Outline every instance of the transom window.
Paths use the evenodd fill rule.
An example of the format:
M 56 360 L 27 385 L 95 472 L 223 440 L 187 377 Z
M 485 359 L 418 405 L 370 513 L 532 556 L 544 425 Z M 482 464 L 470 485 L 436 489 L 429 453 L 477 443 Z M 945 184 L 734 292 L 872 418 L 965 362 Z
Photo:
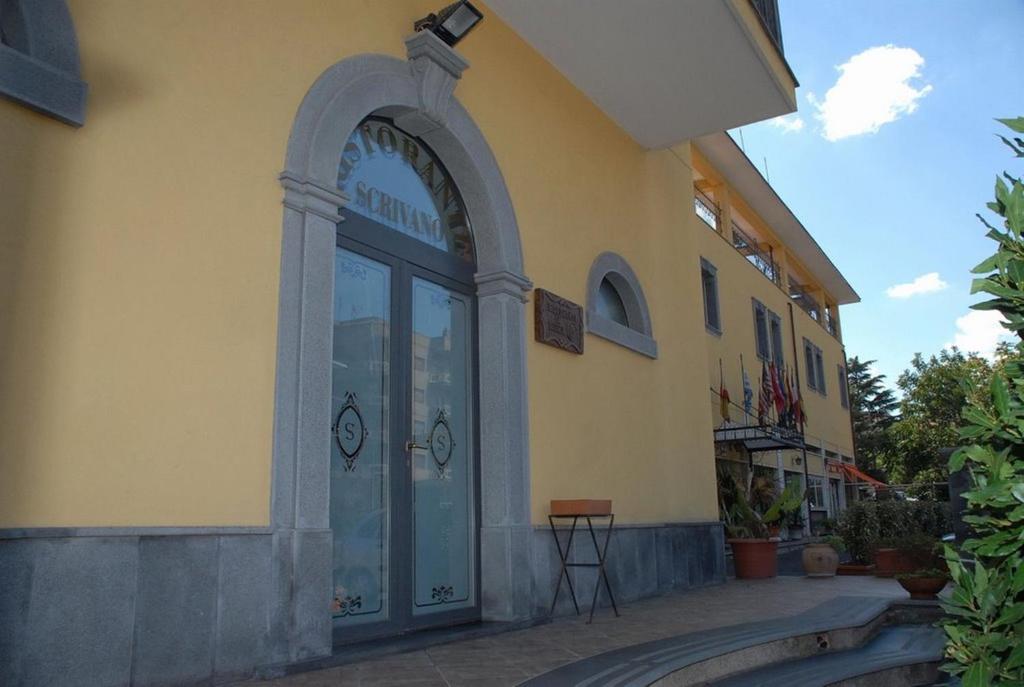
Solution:
M 338 165 L 337 187 L 351 199 L 346 209 L 469 262 L 474 262 L 474 250 L 469 221 L 453 180 L 431 150 L 419 139 L 401 130 L 389 120 L 378 117 L 369 117 L 356 127 L 345 144 Z

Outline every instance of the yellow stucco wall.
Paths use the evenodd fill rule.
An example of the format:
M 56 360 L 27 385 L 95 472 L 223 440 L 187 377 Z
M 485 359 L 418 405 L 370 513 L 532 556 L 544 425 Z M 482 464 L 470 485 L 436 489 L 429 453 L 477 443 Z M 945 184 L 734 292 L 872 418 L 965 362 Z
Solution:
M 248 2 L 81 0 L 71 2 L 89 94 L 86 126 L 77 130 L 0 99 L 0 205 L 4 206 L 0 243 L 0 526 L 260 525 L 268 522 L 282 193 L 277 181 L 292 120 L 306 90 L 325 68 L 349 55 L 373 51 L 401 57 L 412 20 L 437 7 L 432 1 Z M 522 233 L 527 275 L 538 285 L 583 304 L 587 272 L 596 254 L 609 249 L 623 254 L 642 279 L 661 354 L 656 362 L 589 335 L 581 358 L 532 342 L 528 343 L 533 518 L 540 522 L 550 497 L 612 497 L 624 522 L 699 520 L 716 518 L 708 404 L 693 390 L 706 382 L 698 271 L 679 268 L 695 261 L 687 152 L 644 152 L 491 12 L 459 49 L 473 64 L 456 90 L 491 144 L 510 190 Z

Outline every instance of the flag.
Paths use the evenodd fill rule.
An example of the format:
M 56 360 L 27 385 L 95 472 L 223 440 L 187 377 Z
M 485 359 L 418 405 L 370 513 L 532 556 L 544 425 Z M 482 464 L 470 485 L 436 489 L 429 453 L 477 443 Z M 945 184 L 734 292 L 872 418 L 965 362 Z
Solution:
M 745 415 L 750 415 L 752 411 L 753 392 L 749 378 L 743 365 L 742 355 L 741 358 L 741 367 L 743 390 L 743 406 Z
M 807 421 L 807 418 L 802 398 L 802 394 L 798 384 L 795 384 L 795 393 L 794 418 L 798 428 L 802 430 Z
M 784 375 L 784 379 L 786 400 L 786 409 L 785 414 L 788 427 L 795 427 L 795 398 L 790 380 L 791 378 L 791 371 L 787 370 Z
M 784 409 L 784 401 L 778 373 L 773 361 L 769 366 L 771 382 L 771 388 L 777 417 L 781 421 Z
M 768 424 L 768 417 L 772 403 L 772 391 L 767 368 L 762 361 L 761 386 L 759 390 L 758 399 L 758 423 L 763 426 Z
M 730 417 L 729 412 L 730 398 L 727 390 L 724 385 L 724 379 L 722 369 L 722 362 L 720 358 L 720 385 L 719 389 L 720 409 L 720 413 L 724 422 L 730 422 Z

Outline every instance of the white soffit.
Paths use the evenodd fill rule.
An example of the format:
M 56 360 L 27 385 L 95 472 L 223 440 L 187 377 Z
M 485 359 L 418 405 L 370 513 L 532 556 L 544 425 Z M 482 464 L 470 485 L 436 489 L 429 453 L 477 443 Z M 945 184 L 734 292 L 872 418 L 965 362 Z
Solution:
M 733 3 L 749 0 L 486 0 L 488 6 L 643 147 L 656 150 L 702 135 L 796 111 L 792 85 L 780 83 Z
M 808 231 L 778 195 L 732 138 L 725 132 L 699 137 L 693 142 L 715 170 L 738 192 L 747 203 L 771 228 L 787 248 L 836 301 L 840 305 L 860 302 L 859 296 Z

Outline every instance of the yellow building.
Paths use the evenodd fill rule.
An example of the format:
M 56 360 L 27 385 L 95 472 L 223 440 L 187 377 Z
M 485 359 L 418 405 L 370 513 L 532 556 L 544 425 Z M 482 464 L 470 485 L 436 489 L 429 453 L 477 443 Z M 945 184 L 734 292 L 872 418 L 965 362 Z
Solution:
M 859 301 L 856 292 L 730 136 L 719 133 L 700 137 L 693 142 L 695 233 L 702 277 L 713 429 L 716 437 L 716 456 L 724 467 L 738 463 L 772 475 L 780 484 L 797 480 L 808 490 L 808 500 L 799 530 L 816 529 L 825 518 L 835 518 L 855 492 L 846 477 L 853 467 L 853 442 L 839 306 Z M 730 393 L 729 418 L 721 416 L 720 390 L 723 386 Z M 785 399 L 799 400 L 801 411 L 794 412 Z
M 547 614 L 559 567 L 546 515 L 551 498 L 611 498 L 616 516 L 609 575 L 621 601 L 724 580 L 724 538 L 715 496 L 716 417 L 708 399 L 721 357 L 729 388 L 739 390 L 738 354 L 757 367 L 750 298 L 788 319 L 790 299 L 733 249 L 732 221 L 775 251 L 779 274 L 819 310 L 815 322 L 799 307 L 787 323 L 822 352 L 826 394 L 805 393 L 812 440 L 828 454 L 852 456 L 847 418 L 837 401 L 838 305 L 856 298 L 809 238 L 718 132 L 795 110 L 795 80 L 784 59 L 776 9 L 772 0 L 716 0 L 636 6 L 611 0 L 575 3 L 476 2 L 484 19 L 453 49 L 471 6 L 414 33 L 413 22 L 440 9 L 425 0 L 243 1 L 2 0 L 0 10 L 0 267 L 0 609 L 7 632 L 0 644 L 0 682 L 8 684 L 166 684 L 236 677 L 330 654 L 336 645 L 468 621 L 527 621 Z M 700 258 L 720 269 L 720 338 L 705 327 Z M 694 185 L 721 208 L 717 234 L 694 213 Z M 538 315 L 536 287 L 563 298 Z M 807 458 L 809 474 L 825 474 L 819 456 Z M 581 597 L 594 582 L 580 573 Z

